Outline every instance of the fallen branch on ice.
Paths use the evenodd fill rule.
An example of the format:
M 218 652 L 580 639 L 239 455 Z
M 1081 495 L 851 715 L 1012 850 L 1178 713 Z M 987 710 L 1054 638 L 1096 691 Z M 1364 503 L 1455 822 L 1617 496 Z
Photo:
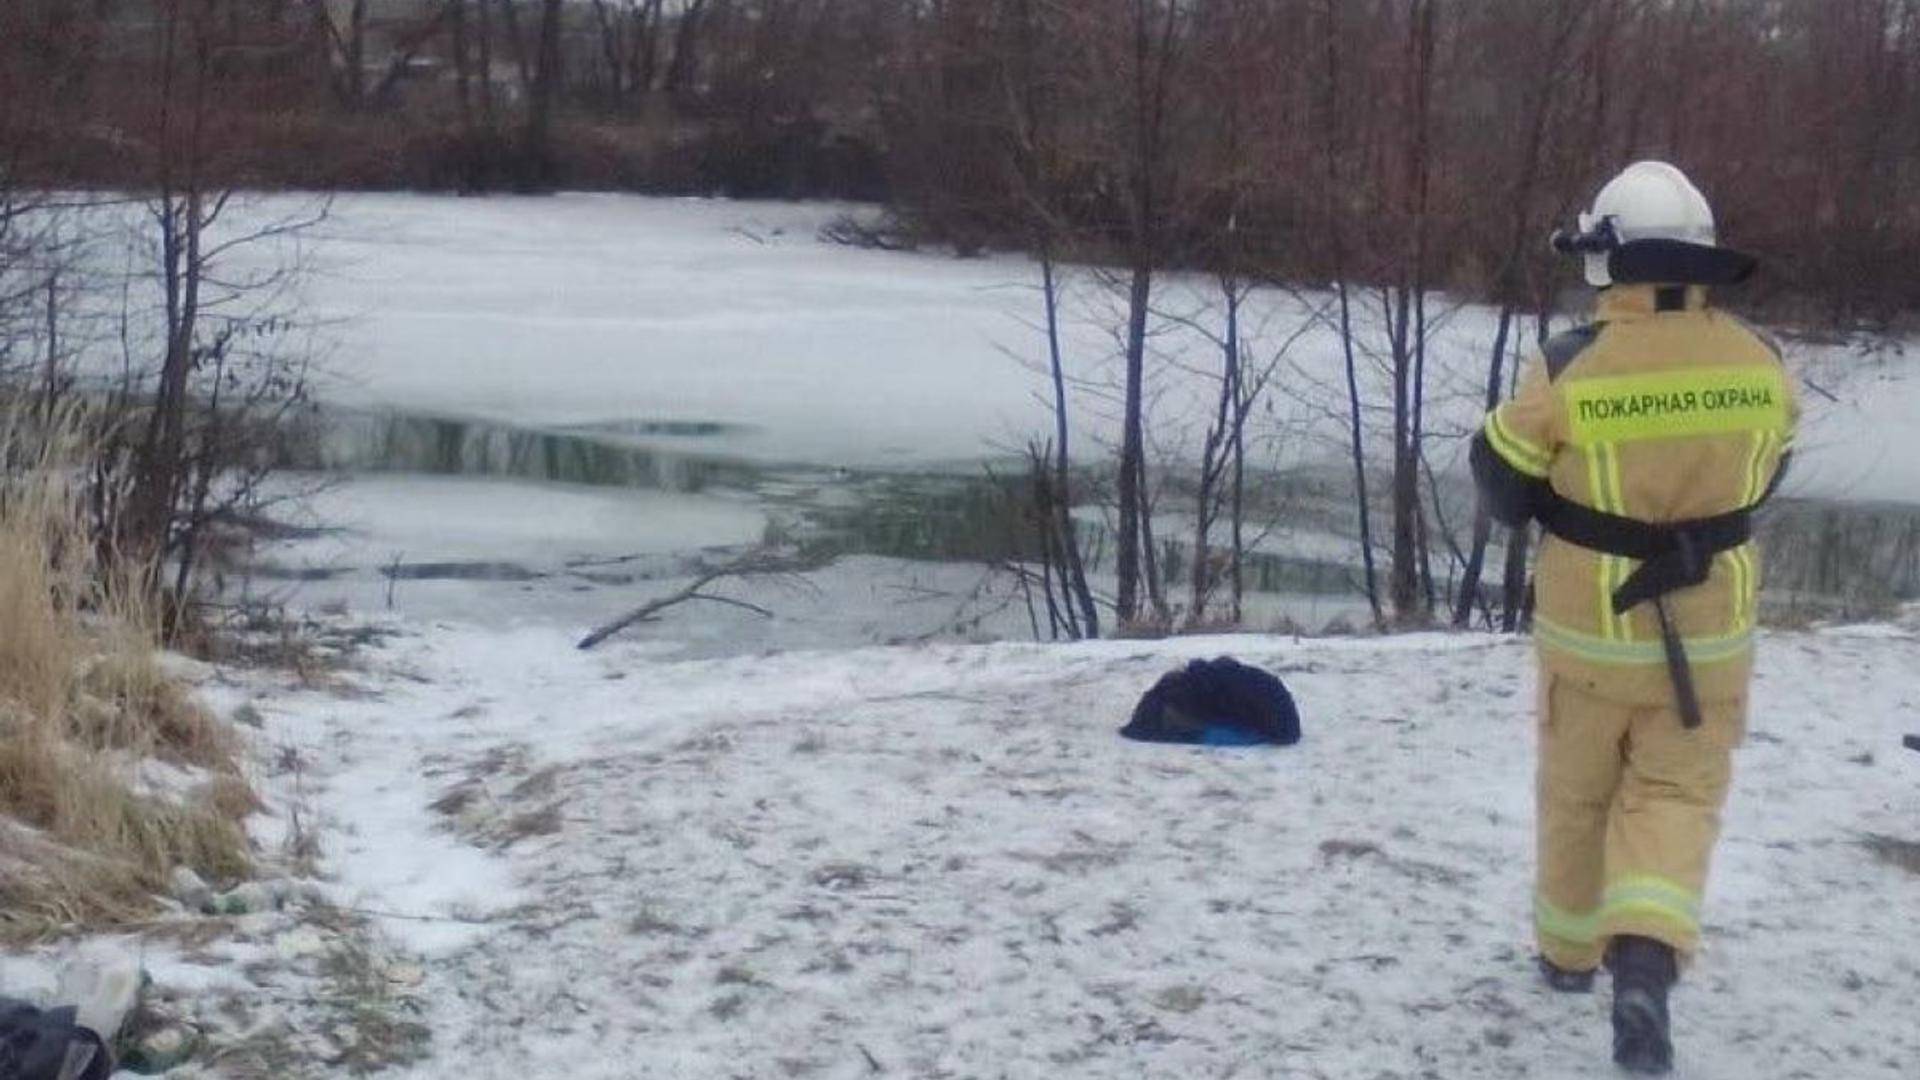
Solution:
M 818 567 L 797 555 L 776 551 L 758 550 L 722 565 L 705 569 L 688 585 L 675 593 L 649 601 L 595 630 L 580 641 L 579 650 L 590 650 L 608 638 L 638 623 L 652 620 L 661 612 L 684 603 L 702 601 L 740 608 L 770 619 L 775 613 L 759 605 L 703 591 L 714 582 L 729 578 L 775 574 L 794 574 Z

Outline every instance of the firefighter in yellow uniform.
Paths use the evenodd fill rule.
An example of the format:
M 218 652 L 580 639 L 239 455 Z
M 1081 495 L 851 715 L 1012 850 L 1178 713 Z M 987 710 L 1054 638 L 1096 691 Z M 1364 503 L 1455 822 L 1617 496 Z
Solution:
M 1699 943 L 1702 896 L 1730 779 L 1732 751 L 1744 736 L 1760 564 L 1751 536 L 1750 513 L 1772 493 L 1790 455 L 1797 405 L 1776 347 L 1746 324 L 1707 305 L 1707 288 L 1744 281 L 1754 260 L 1717 246 L 1711 209 L 1694 185 L 1671 164 L 1641 161 L 1607 184 L 1575 229 L 1555 234 L 1555 248 L 1584 258 L 1587 281 L 1600 290 L 1593 323 L 1549 340 L 1524 374 L 1516 396 L 1488 416 L 1471 455 L 1482 497 L 1498 519 L 1514 526 L 1538 519 L 1546 533 L 1536 566 L 1534 631 L 1540 657 L 1536 928 L 1542 972 L 1557 990 L 1588 991 L 1602 963 L 1613 973 L 1614 1059 L 1632 1072 L 1663 1073 L 1672 1068 L 1666 993 Z

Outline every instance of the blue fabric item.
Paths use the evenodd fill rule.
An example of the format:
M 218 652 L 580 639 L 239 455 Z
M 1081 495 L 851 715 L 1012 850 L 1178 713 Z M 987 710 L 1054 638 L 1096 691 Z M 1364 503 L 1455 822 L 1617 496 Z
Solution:
M 1210 724 L 1204 730 L 1201 741 L 1203 745 L 1216 746 L 1248 746 L 1269 744 L 1271 740 L 1257 733 L 1227 724 Z
M 1140 700 L 1121 735 L 1139 741 L 1223 746 L 1292 745 L 1301 739 L 1300 719 L 1291 695 L 1279 677 L 1224 656 L 1213 660 L 1197 660 L 1162 677 Z

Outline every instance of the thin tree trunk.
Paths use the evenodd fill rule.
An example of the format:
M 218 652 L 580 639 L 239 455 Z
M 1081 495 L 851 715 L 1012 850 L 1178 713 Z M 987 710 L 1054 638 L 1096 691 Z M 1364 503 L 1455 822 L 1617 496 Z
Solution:
M 1403 625 L 1417 620 L 1418 590 L 1415 519 L 1419 503 L 1415 460 L 1411 454 L 1411 362 L 1407 338 L 1411 316 L 1411 288 L 1404 284 L 1393 290 L 1387 306 L 1391 313 L 1390 348 L 1392 364 L 1393 417 L 1392 532 L 1390 593 L 1394 616 Z
M 1072 517 L 1069 403 L 1065 384 L 1064 361 L 1059 329 L 1058 284 L 1050 241 L 1042 239 L 1041 260 L 1050 367 L 1054 397 L 1055 429 L 1054 486 L 1059 533 L 1065 559 L 1062 570 L 1064 583 L 1079 611 L 1078 622 L 1086 637 L 1099 637 L 1099 623 L 1096 605 L 1087 581 L 1075 524 Z
M 1142 495 L 1140 507 L 1142 570 L 1147 593 L 1157 624 L 1164 626 L 1170 623 L 1171 615 L 1164 593 L 1164 579 L 1161 569 L 1161 558 L 1156 543 L 1153 521 L 1154 503 L 1146 474 L 1144 452 L 1140 458 L 1141 474 L 1139 484 Z
M 1136 264 L 1129 295 L 1129 321 L 1127 333 L 1122 442 L 1118 476 L 1118 534 L 1116 539 L 1117 617 L 1124 626 L 1138 618 L 1141 580 L 1141 553 L 1144 438 L 1143 417 L 1144 340 L 1152 277 L 1150 268 Z
M 662 89 L 670 97 L 680 94 L 692 77 L 696 63 L 695 44 L 702 27 L 708 0 L 690 0 L 678 21 Z
M 1014 137 L 1011 150 L 1015 172 L 1023 183 L 1033 242 L 1040 264 L 1054 424 L 1051 520 L 1062 558 L 1060 573 L 1062 604 L 1075 636 L 1098 637 L 1099 621 L 1094 597 L 1087 582 L 1085 562 L 1073 513 L 1070 407 L 1060 326 L 1060 285 L 1055 257 L 1056 227 L 1051 187 L 1046 165 L 1048 113 L 1044 109 L 1034 72 L 1033 53 L 1035 37 L 1031 4 L 1022 3 L 1016 7 L 1001 71 Z
M 1245 398 L 1243 368 L 1237 357 L 1233 371 L 1235 410 L 1232 444 L 1233 466 L 1230 503 L 1232 552 L 1230 565 L 1231 585 L 1231 621 L 1236 627 L 1244 622 L 1244 573 L 1245 551 L 1244 521 L 1245 471 L 1245 428 L 1253 403 Z M 1233 336 L 1237 339 L 1237 302 L 1232 319 L 1234 326 Z
M 626 78 L 625 18 L 622 14 L 610 11 L 607 0 L 592 0 L 592 6 L 599 32 L 602 57 L 607 66 L 610 83 L 606 99 L 608 105 L 617 107 L 624 97 Z
M 1471 541 L 1452 615 L 1452 624 L 1457 628 L 1465 628 L 1470 622 L 1478 598 L 1486 553 L 1492 534 L 1492 518 L 1484 503 L 1477 502 Z M 1511 304 L 1502 303 L 1485 392 L 1485 408 L 1489 412 L 1499 404 L 1504 359 L 1514 313 Z
M 1154 270 L 1162 238 L 1160 172 L 1164 165 L 1164 124 L 1179 6 L 1167 3 L 1159 12 L 1146 0 L 1134 0 L 1132 20 L 1131 120 L 1132 126 L 1129 196 L 1131 277 L 1126 345 L 1125 399 L 1120 474 L 1120 618 L 1123 623 L 1137 617 L 1142 583 L 1158 618 L 1164 620 L 1168 614 L 1153 539 L 1144 429 L 1144 358 Z M 1160 16 L 1157 40 L 1153 21 Z
M 1324 0 L 1325 38 L 1327 72 L 1324 117 L 1326 132 L 1323 142 L 1328 206 L 1326 217 L 1331 236 L 1349 413 L 1350 443 L 1355 481 L 1355 499 L 1365 591 L 1376 627 L 1385 623 L 1379 589 L 1372 536 L 1370 497 L 1365 458 L 1361 400 L 1353 334 L 1351 293 L 1347 278 L 1344 209 L 1337 200 L 1341 189 L 1339 159 L 1341 63 L 1336 0 Z
M 1410 109 L 1405 197 L 1414 233 L 1402 282 L 1394 292 L 1392 343 L 1395 418 L 1394 515 L 1392 594 L 1396 618 L 1404 624 L 1425 621 L 1432 607 L 1422 599 L 1431 589 L 1430 571 L 1424 551 L 1424 516 L 1418 488 L 1419 450 L 1424 369 L 1424 273 L 1431 69 L 1437 0 L 1417 0 L 1409 32 L 1408 94 Z
M 559 35 L 562 0 L 543 0 L 535 66 L 528 107 L 522 149 L 522 171 L 520 186 L 523 191 L 543 191 L 552 187 L 554 166 L 551 139 L 553 105 L 561 74 Z
M 457 104 L 461 133 L 469 136 L 473 129 L 470 44 L 468 38 L 467 0 L 450 0 L 451 46 L 455 71 Z
M 366 105 L 365 78 L 366 8 L 365 0 L 353 0 L 351 9 L 345 61 L 346 71 L 348 108 L 354 111 L 361 111 Z
M 1501 306 L 1485 389 L 1484 406 L 1489 413 L 1499 404 L 1508 344 L 1515 316 L 1514 299 L 1526 241 L 1531 232 L 1532 204 L 1540 173 L 1548 122 L 1567 74 L 1565 59 L 1580 24 L 1592 7 L 1583 0 L 1564 0 L 1555 7 L 1556 22 L 1549 46 L 1541 58 L 1519 179 L 1512 201 L 1513 219 L 1503 263 L 1495 278 Z M 1492 519 L 1485 507 L 1477 505 L 1471 543 L 1453 613 L 1455 627 L 1468 626 L 1481 591 L 1486 551 L 1492 536 Z M 1597 83 L 1598 115 L 1605 115 L 1606 86 L 1602 78 Z M 1611 19 L 1597 46 L 1610 39 Z M 1598 64 L 1595 69 L 1604 73 L 1608 65 Z
M 45 325 L 46 343 L 44 382 L 43 417 L 51 424 L 60 391 L 59 367 L 60 351 L 60 337 L 59 272 L 57 268 L 49 273 L 45 288 Z
M 490 135 L 496 128 L 496 119 L 493 90 L 493 55 L 494 31 L 491 11 L 494 0 L 476 0 L 478 19 L 479 102 L 482 125 Z
M 1074 620 L 1071 605 L 1063 607 L 1054 591 L 1057 567 L 1062 593 L 1066 591 L 1065 561 L 1056 527 L 1054 507 L 1058 495 L 1051 490 L 1050 465 L 1051 448 L 1035 442 L 1028 445 L 1029 482 L 1032 505 L 1032 519 L 1040 546 L 1042 589 L 1048 613 L 1049 635 L 1058 641 L 1063 628 L 1071 639 L 1078 640 L 1082 636 Z M 1021 566 L 1018 576 L 1027 594 L 1030 613 L 1032 608 L 1030 574 Z M 1035 637 L 1039 636 L 1035 617 Z
M 644 12 L 643 33 L 634 45 L 637 55 L 631 60 L 635 75 L 633 90 L 643 98 L 652 92 L 658 72 L 660 35 L 662 22 L 663 0 L 648 0 Z
M 498 0 L 503 14 L 508 40 L 523 92 L 530 98 L 534 91 L 535 63 L 526 46 L 515 0 Z
M 1424 415 L 1426 375 L 1426 325 L 1424 272 L 1420 271 L 1422 280 L 1416 284 L 1414 332 L 1413 406 L 1411 422 L 1411 439 L 1409 449 L 1417 482 L 1419 468 L 1424 458 Z M 1430 531 L 1436 523 L 1431 521 L 1416 495 L 1416 522 L 1418 545 L 1419 573 L 1423 589 L 1422 618 L 1430 618 L 1437 602 L 1433 575 Z M 1424 224 L 1424 208 L 1421 216 Z
M 1241 436 L 1239 385 L 1238 282 L 1230 273 L 1220 278 L 1227 310 L 1226 331 L 1222 344 L 1222 372 L 1214 419 L 1206 434 L 1201 455 L 1190 579 L 1191 604 L 1188 619 L 1190 626 L 1203 624 L 1208 604 L 1218 582 L 1212 555 L 1211 531 L 1225 504 L 1238 494 L 1220 490 L 1235 464 L 1234 455 Z M 1230 559 L 1238 559 L 1240 535 L 1236 508 Z
M 1532 598 L 1528 583 L 1528 574 L 1532 528 L 1531 524 L 1524 524 L 1509 533 L 1506 565 L 1503 573 L 1504 611 L 1501 623 L 1502 631 L 1510 633 L 1518 631 L 1531 620 Z M 1536 315 L 1536 343 L 1543 346 L 1548 336 L 1550 299 L 1543 284 L 1538 300 Z M 1508 393 L 1512 393 L 1519 377 L 1516 365 L 1508 374 Z

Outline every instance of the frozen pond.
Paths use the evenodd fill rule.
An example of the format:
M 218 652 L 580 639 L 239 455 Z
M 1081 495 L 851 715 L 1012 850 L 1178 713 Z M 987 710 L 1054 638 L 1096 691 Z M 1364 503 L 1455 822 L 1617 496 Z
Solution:
M 348 481 L 317 501 L 315 522 L 343 529 L 280 546 L 268 569 L 285 577 L 406 583 L 372 593 L 402 606 L 444 576 L 465 590 L 514 589 L 490 608 L 521 613 L 579 606 L 555 596 L 555 577 L 605 560 L 675 560 L 792 529 L 837 537 L 841 554 L 978 566 L 1019 552 L 984 474 L 990 465 L 1004 478 L 1027 441 L 1050 431 L 1035 268 L 1013 255 L 974 259 L 856 250 L 820 241 L 819 228 L 851 207 L 579 195 L 539 199 L 356 195 L 334 199 L 327 221 L 303 239 L 303 307 L 321 331 L 331 429 L 294 463 Z M 1807 413 L 1788 496 L 1893 505 L 1893 520 L 1874 525 L 1875 544 L 1898 545 L 1907 504 L 1920 503 L 1917 381 L 1899 351 L 1794 344 Z M 1257 436 L 1263 482 L 1338 475 L 1345 450 L 1342 354 L 1319 295 L 1262 290 L 1245 314 L 1250 362 L 1276 364 L 1276 390 Z M 1168 277 L 1161 292 L 1165 328 L 1152 339 L 1152 443 L 1170 461 L 1192 461 L 1204 427 L 1216 347 L 1206 335 L 1219 316 L 1211 284 L 1199 278 Z M 1493 319 L 1486 309 L 1436 302 L 1429 361 L 1429 460 L 1442 486 L 1459 486 L 1465 434 L 1477 420 Z M 1070 273 L 1064 331 L 1080 460 L 1105 462 L 1116 432 L 1116 300 L 1092 271 Z M 1301 511 L 1267 553 L 1291 565 L 1268 576 L 1276 591 L 1316 595 L 1310 618 L 1353 610 L 1350 495 L 1331 487 Z M 1362 331 L 1362 383 L 1376 402 L 1387 395 L 1375 332 Z M 1834 532 L 1803 514 L 1794 542 Z M 265 200 L 255 212 L 285 211 L 290 196 Z M 1810 566 L 1794 577 L 1818 581 L 1831 567 Z M 1023 633 L 1023 613 L 997 628 Z M 1820 557 L 1851 559 L 1840 544 Z

